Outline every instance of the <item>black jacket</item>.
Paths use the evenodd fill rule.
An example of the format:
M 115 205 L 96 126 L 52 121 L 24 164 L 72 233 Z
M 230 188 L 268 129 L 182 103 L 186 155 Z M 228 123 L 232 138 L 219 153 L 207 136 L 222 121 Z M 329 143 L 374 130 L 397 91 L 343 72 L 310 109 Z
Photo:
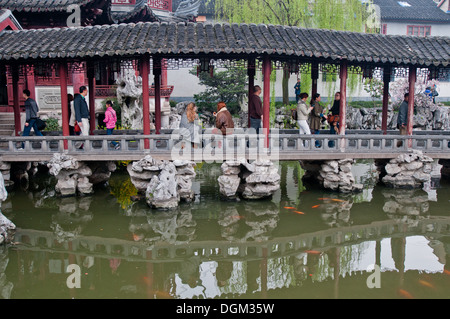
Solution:
M 74 98 L 73 104 L 74 102 L 75 120 L 80 123 L 82 118 L 86 118 L 88 119 L 90 118 L 89 109 L 87 103 L 85 99 L 81 94 L 77 94 Z

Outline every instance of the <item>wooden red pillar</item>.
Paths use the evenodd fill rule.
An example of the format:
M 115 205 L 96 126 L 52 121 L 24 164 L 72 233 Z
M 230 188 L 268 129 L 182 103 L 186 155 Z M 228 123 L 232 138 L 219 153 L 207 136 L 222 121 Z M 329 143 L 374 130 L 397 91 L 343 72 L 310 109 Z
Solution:
M 150 70 L 149 55 L 144 55 L 141 59 L 141 70 L 143 94 L 143 135 L 150 135 L 150 118 L 149 95 L 149 68 Z M 150 149 L 150 143 L 149 139 L 145 139 L 144 144 L 144 149 Z
M 317 89 L 319 74 L 319 70 L 318 63 L 316 62 L 312 62 L 311 65 L 311 72 L 312 86 L 311 97 L 312 97 L 317 93 Z
M 26 88 L 31 92 L 31 96 L 30 97 L 35 100 L 36 100 L 35 83 L 34 67 L 33 66 L 29 66 L 27 67 L 26 78 Z
M 407 133 L 408 135 L 412 135 L 413 131 L 413 127 L 414 105 L 415 85 L 416 79 L 416 67 L 410 67 L 409 70 L 409 92 L 408 107 L 407 128 Z
M 247 69 L 248 77 L 248 108 L 250 105 L 250 100 L 254 93 L 254 80 L 256 72 L 255 60 L 256 59 L 252 58 L 248 60 L 248 71 Z M 251 125 L 250 120 L 250 112 L 248 112 L 248 127 L 252 126 Z
M 265 134 L 265 147 L 267 148 L 269 145 L 269 141 L 270 119 L 270 85 L 271 65 L 271 61 L 269 57 L 265 56 L 263 60 L 263 82 L 264 80 L 263 87 L 263 126 L 262 124 Z
M 21 125 L 21 115 L 19 101 L 20 101 L 19 82 L 19 67 L 16 65 L 11 65 L 12 80 L 13 100 L 14 117 L 15 129 L 15 135 L 18 136 L 20 135 L 20 131 L 22 130 Z
M 391 77 L 390 71 L 390 67 L 384 67 L 383 74 L 383 80 L 384 86 L 383 90 L 382 111 L 382 130 L 384 135 L 388 134 L 387 133 L 387 129 L 388 109 L 389 97 L 389 93 L 390 75 Z
M 161 126 L 161 79 L 162 69 L 161 58 L 157 57 L 153 57 L 153 73 L 154 77 L 155 93 L 155 132 L 156 134 L 160 134 Z
M 340 103 L 340 117 L 339 126 L 340 130 L 339 134 L 341 135 L 345 135 L 346 125 L 346 106 L 347 102 L 346 89 L 348 75 L 348 71 L 347 66 L 348 66 L 347 61 L 342 61 L 340 67 L 340 90 L 341 94 Z
M 90 123 L 90 133 L 92 136 L 96 127 L 95 106 L 95 71 L 94 66 L 91 62 L 86 64 L 87 69 L 88 85 L 89 97 L 89 101 Z
M 69 136 L 70 134 L 69 130 L 68 109 L 68 92 L 67 88 L 68 68 L 66 62 L 60 62 L 59 65 L 60 87 L 61 97 L 61 102 L 62 122 L 63 136 Z M 68 141 L 64 139 L 64 150 L 68 150 Z

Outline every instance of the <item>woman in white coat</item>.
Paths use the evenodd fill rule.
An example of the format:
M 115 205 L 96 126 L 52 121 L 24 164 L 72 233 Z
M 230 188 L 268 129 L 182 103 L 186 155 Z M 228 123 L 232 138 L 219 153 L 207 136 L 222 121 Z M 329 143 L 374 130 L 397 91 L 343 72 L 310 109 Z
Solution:
M 308 95 L 307 93 L 301 93 L 300 95 L 300 99 L 297 105 L 297 122 L 299 126 L 300 130 L 300 134 L 305 134 L 310 135 L 311 133 L 308 123 L 308 118 L 313 108 L 313 107 L 307 105 L 306 102 Z

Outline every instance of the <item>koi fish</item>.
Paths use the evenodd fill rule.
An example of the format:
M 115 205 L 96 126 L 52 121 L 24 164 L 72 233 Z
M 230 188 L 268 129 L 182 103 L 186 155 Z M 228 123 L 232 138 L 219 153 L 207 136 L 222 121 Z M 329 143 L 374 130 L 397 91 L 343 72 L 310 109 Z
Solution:
M 240 215 L 236 216 L 235 214 L 235 216 L 231 216 L 232 219 L 245 219 L 245 217 Z
M 399 289 L 399 291 L 398 291 L 400 295 L 408 299 L 414 299 L 412 295 L 407 291 L 403 289 Z
M 423 280 L 419 280 L 418 282 L 423 286 L 430 288 L 434 288 L 433 289 L 435 288 L 433 284 L 432 286 L 432 284 L 428 282 Z
M 450 275 L 450 271 L 445 269 L 444 270 L 443 272 L 448 275 Z
M 339 202 L 346 202 L 344 200 L 338 199 L 331 199 L 332 201 Z
M 306 250 L 305 253 L 317 255 L 322 253 L 321 251 L 313 250 Z
M 299 211 L 293 211 L 298 214 L 304 215 L 304 213 Z
M 295 209 L 295 207 L 283 207 L 286 209 Z
M 143 277 L 143 281 L 144 281 L 146 285 L 151 285 L 152 283 L 152 279 L 148 277 Z
M 321 205 L 315 205 L 313 206 L 311 207 L 313 208 L 317 208 Z
M 318 200 L 332 200 L 329 198 L 318 198 Z

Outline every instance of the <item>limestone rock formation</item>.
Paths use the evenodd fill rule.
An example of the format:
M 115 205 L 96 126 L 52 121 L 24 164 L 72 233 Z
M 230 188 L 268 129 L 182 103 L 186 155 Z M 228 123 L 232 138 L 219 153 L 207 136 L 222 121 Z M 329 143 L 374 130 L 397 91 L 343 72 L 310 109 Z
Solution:
M 431 181 L 431 173 L 433 169 L 433 159 L 424 155 L 421 151 L 413 150 L 411 152 L 402 154 L 395 158 L 390 160 L 385 166 L 386 175 L 382 179 L 383 183 L 390 187 L 397 188 L 422 188 L 425 182 Z
M 351 170 L 352 166 L 355 161 L 352 159 L 344 159 L 340 160 L 316 161 L 301 161 L 301 165 L 306 172 L 305 174 L 305 178 L 315 178 L 324 188 L 343 193 L 359 192 L 363 190 L 363 185 L 354 183 L 356 182 Z
M 220 193 L 226 198 L 235 200 L 239 194 L 246 199 L 258 199 L 272 196 L 280 187 L 280 176 L 278 173 L 278 168 L 270 161 L 254 161 L 252 164 L 243 159 L 235 161 L 225 161 L 221 167 L 223 175 L 219 176 L 218 180 L 220 188 Z
M 4 243 L 8 243 L 11 242 L 12 238 L 14 237 L 14 233 L 16 228 L 15 224 L 13 223 L 0 212 L 0 245 Z M 8 194 L 5 188 L 3 176 L 0 173 L 0 203 L 6 200 Z
M 92 171 L 87 164 L 78 161 L 70 155 L 57 153 L 53 155 L 52 159 L 47 164 L 50 173 L 56 177 L 58 181 L 54 189 L 62 196 L 74 196 L 78 193 L 83 195 L 92 194 L 93 190 L 93 184 L 89 181 L 89 177 L 92 175 Z
M 194 193 L 192 190 L 192 180 L 197 176 L 194 168 L 195 163 L 183 160 L 165 161 L 161 161 L 154 159 L 149 155 L 139 161 L 133 162 L 128 165 L 127 169 L 133 184 L 140 193 L 145 193 L 148 204 L 153 207 L 165 209 L 177 207 L 181 199 L 190 203 L 194 198 Z

